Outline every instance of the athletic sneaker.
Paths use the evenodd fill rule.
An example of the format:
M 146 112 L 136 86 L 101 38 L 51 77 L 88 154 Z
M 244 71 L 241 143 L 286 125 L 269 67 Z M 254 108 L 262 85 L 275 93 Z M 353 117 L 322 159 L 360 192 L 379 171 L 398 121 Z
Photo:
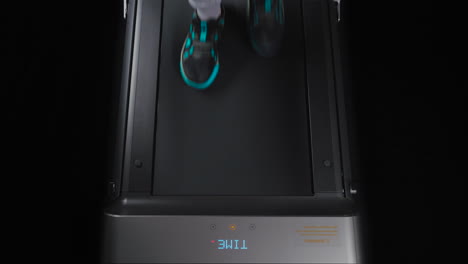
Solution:
M 249 26 L 249 33 L 252 46 L 259 55 L 266 57 L 271 57 L 276 55 L 280 50 L 284 32 L 284 9 L 283 0 L 249 0 L 248 8 Z
M 183 79 L 187 85 L 197 89 L 206 89 L 213 83 L 216 78 L 219 71 L 218 43 L 224 24 L 224 19 L 225 13 L 223 7 L 220 17 L 216 20 L 203 21 L 199 19 L 196 10 L 193 14 L 189 32 L 184 42 L 180 56 L 180 71 Z

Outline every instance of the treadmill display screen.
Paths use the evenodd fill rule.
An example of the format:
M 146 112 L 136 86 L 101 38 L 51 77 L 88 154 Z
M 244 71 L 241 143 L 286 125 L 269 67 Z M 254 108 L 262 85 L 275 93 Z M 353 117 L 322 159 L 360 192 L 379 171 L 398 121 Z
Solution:
M 219 239 L 215 240 L 211 240 L 212 245 L 213 244 L 216 244 L 218 250 L 246 250 L 248 249 L 246 240 L 230 239 Z

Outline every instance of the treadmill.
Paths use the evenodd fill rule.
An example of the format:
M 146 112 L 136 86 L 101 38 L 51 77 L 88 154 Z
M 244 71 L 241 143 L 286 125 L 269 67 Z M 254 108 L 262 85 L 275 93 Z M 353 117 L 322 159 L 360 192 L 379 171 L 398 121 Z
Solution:
M 105 207 L 102 263 L 153 263 L 361 263 L 359 221 L 353 164 L 349 111 L 349 87 L 345 86 L 344 54 L 340 40 L 340 0 L 284 0 L 286 29 L 282 50 L 275 58 L 264 58 L 256 54 L 250 44 L 247 32 L 247 0 L 223 0 L 226 12 L 226 21 L 222 39 L 219 44 L 220 72 L 212 86 L 202 91 L 188 87 L 181 78 L 179 70 L 180 51 L 190 24 L 192 10 L 186 0 L 124 0 L 126 29 L 113 154 L 113 171 L 108 183 L 110 203 Z

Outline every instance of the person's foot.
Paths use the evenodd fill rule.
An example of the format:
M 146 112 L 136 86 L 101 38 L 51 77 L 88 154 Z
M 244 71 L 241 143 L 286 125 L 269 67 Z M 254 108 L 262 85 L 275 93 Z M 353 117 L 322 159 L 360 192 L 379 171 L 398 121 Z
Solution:
M 266 57 L 271 57 L 276 55 L 279 51 L 281 47 L 284 31 L 284 6 L 282 0 L 249 0 L 248 8 L 249 24 L 249 33 L 252 46 L 259 55 Z
M 182 77 L 185 83 L 190 86 L 197 89 L 206 89 L 213 83 L 216 78 L 219 71 L 218 41 L 224 25 L 224 9 L 223 7 L 220 17 L 216 20 L 201 21 L 195 10 L 192 19 L 192 23 L 190 26 L 190 30 L 183 45 L 180 57 L 180 69 Z

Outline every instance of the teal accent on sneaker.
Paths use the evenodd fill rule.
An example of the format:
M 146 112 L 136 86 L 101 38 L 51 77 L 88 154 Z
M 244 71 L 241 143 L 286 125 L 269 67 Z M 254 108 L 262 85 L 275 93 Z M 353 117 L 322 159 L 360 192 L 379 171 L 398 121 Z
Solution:
M 283 6 L 283 2 L 284 1 L 280 0 L 278 6 L 279 18 L 280 18 L 279 20 L 280 24 L 284 24 Z
M 188 78 L 185 74 L 184 70 L 183 69 L 182 62 L 180 62 L 180 71 L 183 79 L 186 84 L 194 88 L 202 90 L 207 88 L 213 83 L 217 76 L 219 71 L 219 63 L 216 64 L 213 70 L 213 71 L 207 81 L 206 81 L 202 83 L 197 83 L 189 79 Z
M 219 37 L 217 32 L 214 37 L 214 40 L 217 41 L 218 41 Z
M 200 41 L 202 42 L 206 42 L 208 29 L 207 28 L 207 22 L 205 21 L 201 21 L 201 26 Z
M 279 21 L 279 4 L 275 9 L 275 17 L 276 21 L 280 22 Z
M 271 0 L 265 0 L 265 11 L 266 13 L 270 13 L 271 11 Z
M 194 46 L 192 46 L 189 51 L 189 54 L 192 55 L 194 51 Z
M 183 57 L 185 59 L 187 59 L 189 56 L 189 52 L 187 51 L 185 51 Z
M 186 46 L 184 47 L 189 48 L 191 45 L 191 40 L 189 37 L 186 42 Z
M 254 8 L 254 25 L 258 25 L 259 21 L 257 10 L 256 3 L 255 1 L 253 6 Z

